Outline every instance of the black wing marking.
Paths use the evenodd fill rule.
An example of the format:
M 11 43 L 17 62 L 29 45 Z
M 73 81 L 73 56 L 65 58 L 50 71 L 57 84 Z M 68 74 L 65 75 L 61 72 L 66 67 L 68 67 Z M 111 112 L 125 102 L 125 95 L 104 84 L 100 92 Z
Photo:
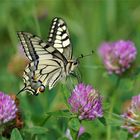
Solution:
M 51 28 L 49 34 L 48 40 L 48 44 L 52 46 L 58 50 L 58 51 L 64 55 L 67 60 L 70 60 L 72 57 L 72 47 L 70 41 L 69 33 L 65 22 L 60 18 L 54 18 L 52 22 Z
M 46 53 L 44 47 L 48 44 L 42 40 L 37 36 L 30 34 L 32 33 L 23 32 L 19 32 L 17 33 L 20 40 L 21 44 L 23 47 L 24 51 L 26 55 L 29 59 L 29 60 L 34 61 L 38 59 L 39 59 L 39 55 L 44 54 Z M 54 51 L 53 47 L 52 50 L 53 51 Z

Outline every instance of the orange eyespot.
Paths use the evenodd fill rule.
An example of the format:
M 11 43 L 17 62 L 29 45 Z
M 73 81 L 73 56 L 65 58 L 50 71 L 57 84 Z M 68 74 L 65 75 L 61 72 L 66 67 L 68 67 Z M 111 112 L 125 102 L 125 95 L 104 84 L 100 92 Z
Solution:
M 42 85 L 38 88 L 37 92 L 38 90 L 38 93 L 43 93 L 45 91 L 45 87 L 46 86 Z

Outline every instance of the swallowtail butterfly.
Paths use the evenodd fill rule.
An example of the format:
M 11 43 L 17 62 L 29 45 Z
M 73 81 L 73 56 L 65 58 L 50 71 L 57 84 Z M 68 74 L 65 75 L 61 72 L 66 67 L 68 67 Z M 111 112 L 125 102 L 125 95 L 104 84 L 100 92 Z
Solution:
M 73 73 L 74 69 L 78 66 L 78 62 L 77 59 L 75 60 L 72 59 L 72 47 L 70 41 L 69 33 L 66 24 L 63 19 L 59 18 L 54 18 L 52 22 L 51 28 L 49 34 L 48 41 L 46 42 L 37 36 L 30 33 L 24 32 L 18 32 L 18 36 L 19 38 L 25 53 L 30 62 L 27 66 L 24 72 L 23 77 L 24 82 L 25 86 L 19 93 L 25 90 L 31 92 L 31 94 L 36 95 L 45 91 L 46 85 L 50 89 L 52 89 L 56 83 L 64 78 L 66 78 L 69 74 Z

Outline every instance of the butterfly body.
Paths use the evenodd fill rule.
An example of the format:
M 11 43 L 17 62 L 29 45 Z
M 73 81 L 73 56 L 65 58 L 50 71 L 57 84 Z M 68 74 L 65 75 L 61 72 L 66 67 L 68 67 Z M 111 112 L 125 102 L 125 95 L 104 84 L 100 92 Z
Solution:
M 69 34 L 65 22 L 60 18 L 54 18 L 50 31 L 48 41 L 46 42 L 39 38 L 39 37 L 26 32 L 18 32 L 18 36 L 20 40 L 23 47 L 24 51 L 30 62 L 27 66 L 24 72 L 23 77 L 24 82 L 25 86 L 20 92 L 26 90 L 28 91 L 32 94 L 36 95 L 45 91 L 46 85 L 50 89 L 52 89 L 57 82 L 60 81 L 65 78 L 74 71 L 78 64 L 77 60 L 73 60 L 72 55 L 72 48 L 70 42 Z

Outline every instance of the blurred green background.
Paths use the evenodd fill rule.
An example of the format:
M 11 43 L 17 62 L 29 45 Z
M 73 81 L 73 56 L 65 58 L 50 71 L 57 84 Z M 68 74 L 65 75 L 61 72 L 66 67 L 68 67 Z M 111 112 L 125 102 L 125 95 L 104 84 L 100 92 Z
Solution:
M 44 39 L 47 39 L 51 21 L 55 17 L 61 17 L 66 21 L 70 34 L 75 58 L 82 54 L 86 54 L 94 50 L 94 55 L 81 59 L 80 65 L 79 67 L 82 75 L 82 79 L 84 83 L 92 84 L 95 88 L 99 90 L 103 97 L 105 102 L 109 99 L 109 95 L 114 89 L 115 94 L 118 94 L 117 101 L 114 109 L 115 113 L 122 113 L 124 102 L 133 96 L 139 93 L 139 83 L 140 79 L 138 76 L 130 79 L 129 77 L 121 79 L 121 83 L 118 89 L 113 88 L 117 79 L 116 76 L 109 76 L 105 70 L 98 54 L 98 48 L 103 41 L 116 41 L 121 39 L 128 40 L 132 40 L 135 44 L 139 53 L 140 40 L 140 0 L 10 0 L 1 0 L 0 3 L 0 91 L 10 94 L 12 93 L 16 94 L 20 89 L 23 84 L 20 71 L 25 67 L 25 63 L 23 61 L 22 54 L 20 54 L 20 47 L 16 32 L 19 31 L 25 31 L 39 36 Z M 19 96 L 21 109 L 24 117 L 22 117 L 27 119 L 26 126 L 27 127 L 38 124 L 42 121 L 42 117 L 46 112 L 59 109 L 65 108 L 62 89 L 59 83 L 54 89 L 43 94 L 37 97 L 29 96 L 23 93 Z M 92 135 L 91 139 L 98 140 L 103 140 L 110 136 L 112 140 L 125 140 L 119 134 L 123 132 L 119 127 L 111 126 L 111 135 L 106 133 L 110 130 L 106 130 L 106 126 L 104 126 L 98 121 L 86 122 L 83 124 L 87 131 Z M 48 139 L 57 139 L 63 135 L 66 130 L 64 120 L 56 120 L 53 118 L 44 126 L 50 129 L 49 133 L 37 136 L 39 140 Z M 136 61 L 136 66 L 139 66 L 139 55 L 138 53 Z

